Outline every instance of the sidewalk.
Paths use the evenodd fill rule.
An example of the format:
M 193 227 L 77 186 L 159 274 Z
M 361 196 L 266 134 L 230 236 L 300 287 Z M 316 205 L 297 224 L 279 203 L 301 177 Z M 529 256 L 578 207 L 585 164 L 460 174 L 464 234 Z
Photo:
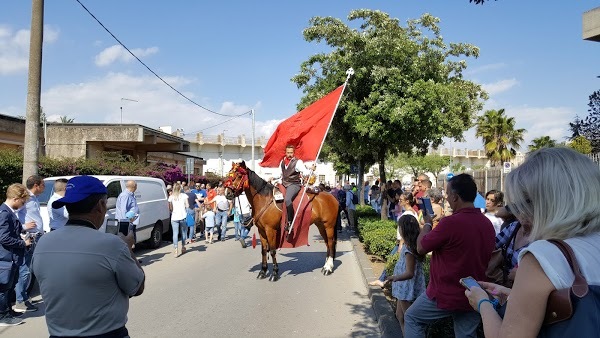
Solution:
M 368 295 L 371 301 L 373 310 L 377 319 L 378 325 L 383 337 L 402 337 L 402 333 L 400 325 L 391 306 L 385 296 L 381 288 L 367 285 L 369 282 L 378 278 L 379 277 L 374 275 L 368 256 L 365 253 L 362 244 L 355 235 L 351 235 L 350 238 L 355 256 L 358 262 L 363 277 L 363 281 L 368 292 Z

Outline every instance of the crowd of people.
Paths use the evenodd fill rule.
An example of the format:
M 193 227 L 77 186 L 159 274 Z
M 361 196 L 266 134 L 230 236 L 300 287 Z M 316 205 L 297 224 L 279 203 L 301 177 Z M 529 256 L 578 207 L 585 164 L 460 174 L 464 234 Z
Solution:
M 391 288 L 393 297 L 397 298 L 396 315 L 405 337 L 425 337 L 428 326 L 441 318 L 452 317 L 455 337 L 477 337 L 477 327 L 482 323 L 485 337 L 584 336 L 597 336 L 600 322 L 598 311 L 600 268 L 600 175 L 599 166 L 587 157 L 567 148 L 545 148 L 529 154 L 525 162 L 506 176 L 505 193 L 494 189 L 485 193 L 485 209 L 475 205 L 478 193 L 474 178 L 467 174 L 456 175 L 447 182 L 445 192 L 433 188 L 424 174 L 419 176 L 410 192 L 401 192 L 396 181 L 381 192 L 387 193 L 391 218 L 397 221 L 397 245 L 393 252 L 400 252 L 392 277 L 383 274 L 370 285 Z M 563 289 L 568 298 L 571 286 L 578 298 L 571 303 L 560 303 L 554 294 Z M 435 207 L 433 215 L 417 205 L 421 196 L 428 196 Z M 423 274 L 423 263 L 430 254 L 430 276 L 427 287 Z M 583 283 L 589 291 L 577 293 Z M 566 310 L 571 316 L 561 316 Z

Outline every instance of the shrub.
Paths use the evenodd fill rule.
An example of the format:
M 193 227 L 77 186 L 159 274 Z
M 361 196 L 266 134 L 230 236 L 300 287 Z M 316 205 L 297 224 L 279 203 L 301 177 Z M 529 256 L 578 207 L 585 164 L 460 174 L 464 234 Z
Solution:
M 356 208 L 356 213 L 357 217 L 380 217 L 377 213 L 371 206 L 367 205 L 357 205 Z
M 5 197 L 5 193 L 9 185 L 22 182 L 23 160 L 23 155 L 19 152 L 15 150 L 7 149 L 0 149 L 0 200 L 4 201 Z
M 371 254 L 377 255 L 385 259 L 396 244 L 396 227 L 394 221 L 386 221 L 367 219 L 363 218 L 361 224 L 359 231 L 366 251 Z

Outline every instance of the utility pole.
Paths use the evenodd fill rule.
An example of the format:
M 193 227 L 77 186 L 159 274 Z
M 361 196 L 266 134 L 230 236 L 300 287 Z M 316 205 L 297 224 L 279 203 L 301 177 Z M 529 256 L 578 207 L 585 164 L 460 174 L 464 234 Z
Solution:
M 37 175 L 38 171 L 40 116 L 42 60 L 44 0 L 32 0 L 32 12 L 30 42 L 29 65 L 25 129 L 23 163 L 23 175 L 22 180 L 24 184 L 30 175 Z

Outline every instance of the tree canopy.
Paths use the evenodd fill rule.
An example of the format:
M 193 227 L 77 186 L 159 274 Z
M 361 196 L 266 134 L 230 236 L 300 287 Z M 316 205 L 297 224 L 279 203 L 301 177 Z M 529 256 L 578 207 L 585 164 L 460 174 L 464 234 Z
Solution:
M 462 141 L 464 131 L 471 127 L 476 113 L 480 110 L 487 95 L 478 84 L 463 79 L 462 73 L 467 68 L 466 58 L 479 56 L 479 47 L 465 43 L 444 43 L 438 23 L 440 19 L 426 13 L 418 19 L 408 21 L 405 27 L 398 20 L 378 10 L 361 9 L 351 11 L 348 17 L 348 23 L 361 22 L 355 29 L 336 17 L 313 17 L 303 33 L 306 41 L 315 43 L 324 42 L 331 50 L 311 56 L 301 64 L 299 73 L 291 79 L 305 94 L 297 108 L 301 109 L 328 93 L 345 81 L 347 69 L 352 67 L 355 73 L 349 82 L 327 137 L 331 152 L 337 153 L 340 158 L 353 158 L 364 163 L 379 163 L 381 175 L 385 175 L 385 157 L 401 152 L 425 154 L 429 146 L 437 147 L 445 136 Z
M 516 152 L 524 138 L 525 129 L 515 129 L 515 118 L 506 116 L 503 108 L 499 110 L 487 110 L 484 115 L 477 117 L 476 136 L 482 138 L 486 154 L 493 166 L 500 163 L 509 161 L 515 157 Z
M 591 144 L 592 148 L 592 152 L 596 153 L 600 152 L 600 90 L 593 92 L 589 97 L 588 110 L 588 115 L 581 121 L 577 116 L 574 123 L 570 123 L 570 126 L 574 137 L 575 136 L 575 132 L 574 128 L 578 128 L 578 136 L 580 135 L 586 138 Z
M 555 147 L 557 146 L 557 142 L 549 136 L 542 136 L 532 140 L 532 142 L 528 147 L 530 152 L 543 148 L 550 148 Z

